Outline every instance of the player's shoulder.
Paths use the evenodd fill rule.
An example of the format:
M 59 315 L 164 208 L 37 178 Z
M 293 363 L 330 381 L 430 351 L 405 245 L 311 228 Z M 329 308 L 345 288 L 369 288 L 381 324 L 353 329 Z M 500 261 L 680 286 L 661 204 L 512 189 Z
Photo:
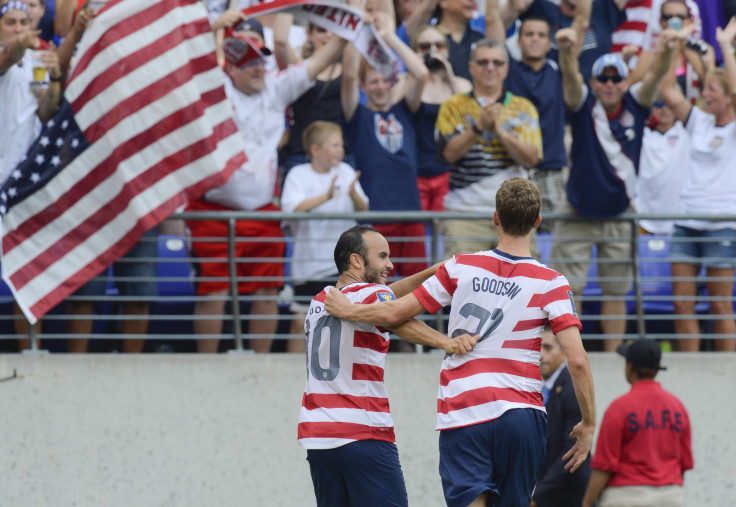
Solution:
M 358 282 L 344 286 L 340 289 L 348 298 L 353 303 L 367 304 L 377 302 L 389 301 L 396 299 L 394 294 L 390 287 L 382 284 L 372 283 L 356 283 Z
M 311 300 L 311 305 L 319 304 L 324 305 L 326 298 L 328 290 L 333 289 L 334 289 L 334 287 L 328 286 L 324 288 Z
M 556 279 L 565 280 L 564 276 L 560 273 L 531 257 L 518 257 L 496 249 L 492 250 L 477 252 L 470 254 L 459 254 L 453 257 L 453 264 L 459 266 L 471 266 L 481 268 L 494 274 L 501 276 L 523 276 L 529 278 L 551 281 Z

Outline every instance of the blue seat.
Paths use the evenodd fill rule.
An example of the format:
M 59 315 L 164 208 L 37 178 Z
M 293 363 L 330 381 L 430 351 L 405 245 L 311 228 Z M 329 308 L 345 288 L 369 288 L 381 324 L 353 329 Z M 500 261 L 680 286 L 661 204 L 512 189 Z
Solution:
M 649 235 L 640 237 L 639 242 L 640 273 L 642 294 L 645 299 L 642 305 L 645 313 L 668 314 L 674 313 L 674 308 L 671 276 L 671 263 L 668 258 L 670 242 L 668 236 L 660 235 Z M 710 309 L 707 301 L 696 302 L 696 313 L 707 313 Z M 704 286 L 698 285 L 698 295 L 703 294 Z M 634 302 L 631 301 L 629 311 L 634 311 Z M 704 270 L 698 276 L 704 276 Z M 653 299 L 659 297 L 663 299 Z
M 551 249 L 553 240 L 552 234 L 547 233 L 545 234 L 537 234 L 536 239 L 536 245 L 540 255 L 538 260 L 543 264 L 548 265 L 551 253 Z
M 177 235 L 163 235 L 158 236 L 158 262 L 157 267 L 159 280 L 158 285 L 158 292 L 160 297 L 175 296 L 194 296 L 193 276 L 186 247 L 186 237 Z

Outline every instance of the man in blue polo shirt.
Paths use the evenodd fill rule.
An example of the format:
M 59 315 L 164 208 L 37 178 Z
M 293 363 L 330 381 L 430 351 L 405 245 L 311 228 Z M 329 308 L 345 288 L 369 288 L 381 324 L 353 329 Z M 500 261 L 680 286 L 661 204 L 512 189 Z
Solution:
M 550 266 L 567 276 L 574 294 L 579 295 L 586 284 L 593 244 L 597 247 L 597 259 L 606 260 L 598 265 L 599 284 L 605 296 L 624 296 L 630 290 L 633 273 L 630 223 L 611 220 L 623 213 L 634 211 L 629 202 L 634 196 L 643 132 L 659 82 L 669 68 L 674 46 L 684 34 L 671 30 L 664 30 L 657 51 L 656 60 L 641 82 L 628 88 L 628 67 L 617 55 L 606 54 L 596 60 L 592 68 L 592 77 L 586 85 L 580 72 L 576 49 L 577 37 L 574 29 L 561 29 L 555 35 L 560 49 L 559 62 L 562 73 L 564 102 L 569 110 L 573 138 L 570 173 L 567 186 L 567 206 L 559 210 L 579 215 L 580 221 L 555 223 L 551 258 L 570 259 L 574 261 Z M 601 328 L 605 335 L 622 336 L 626 330 L 625 301 L 608 299 L 601 302 Z M 621 339 L 608 339 L 603 341 L 605 351 L 614 351 Z

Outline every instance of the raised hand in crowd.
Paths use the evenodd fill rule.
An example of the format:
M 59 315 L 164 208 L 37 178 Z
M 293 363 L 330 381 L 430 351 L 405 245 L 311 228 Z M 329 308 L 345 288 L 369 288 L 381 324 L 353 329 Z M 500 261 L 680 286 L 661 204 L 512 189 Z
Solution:
M 241 21 L 247 20 L 248 16 L 241 11 L 236 9 L 228 9 L 212 23 L 212 31 L 216 32 L 221 29 L 233 27 Z
M 42 123 L 45 123 L 52 118 L 59 105 L 61 97 L 61 86 L 62 76 L 59 63 L 59 59 L 55 45 L 52 42 L 49 50 L 44 51 L 39 54 L 38 59 L 43 63 L 49 74 L 49 83 L 47 88 L 41 91 L 39 98 L 39 103 L 38 116 Z
M 92 20 L 96 14 L 96 9 L 89 7 L 85 7 L 77 14 L 72 27 L 67 36 L 58 48 L 59 64 L 63 80 L 66 80 L 76 46 L 79 42 Z
M 622 59 L 628 64 L 631 59 L 640 51 L 640 47 L 634 44 L 626 44 L 622 49 Z
M 27 49 L 34 49 L 38 35 L 42 32 L 39 30 L 28 30 L 19 34 L 9 41 L 5 43 L 5 50 L 0 52 L 0 74 L 4 74 L 12 66 L 21 60 Z M 10 13 L 5 16 L 11 16 Z
M 724 28 L 718 27 L 716 29 L 716 40 L 722 48 L 732 48 L 736 41 L 736 17 L 732 17 Z

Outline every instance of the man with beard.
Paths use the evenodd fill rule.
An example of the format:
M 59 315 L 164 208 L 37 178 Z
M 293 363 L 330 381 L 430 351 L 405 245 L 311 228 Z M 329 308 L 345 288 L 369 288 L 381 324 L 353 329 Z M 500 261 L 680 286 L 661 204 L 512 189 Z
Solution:
M 323 291 L 312 300 L 305 322 L 308 376 L 299 419 L 298 436 L 301 445 L 306 449 L 318 505 L 377 505 L 406 506 L 408 501 L 396 446 L 386 389 L 383 383 L 385 359 L 389 344 L 389 329 L 346 321 L 331 316 L 323 309 L 327 292 Z M 335 262 L 340 275 L 336 286 L 352 303 L 367 304 L 391 300 L 408 294 L 436 272 L 438 265 L 387 286 L 386 279 L 393 266 L 390 259 L 388 241 L 376 230 L 367 226 L 355 226 L 342 234 L 335 248 Z M 390 329 L 404 339 L 414 343 L 441 348 L 448 354 L 463 354 L 471 350 L 479 337 L 465 334 L 452 340 L 415 319 Z

